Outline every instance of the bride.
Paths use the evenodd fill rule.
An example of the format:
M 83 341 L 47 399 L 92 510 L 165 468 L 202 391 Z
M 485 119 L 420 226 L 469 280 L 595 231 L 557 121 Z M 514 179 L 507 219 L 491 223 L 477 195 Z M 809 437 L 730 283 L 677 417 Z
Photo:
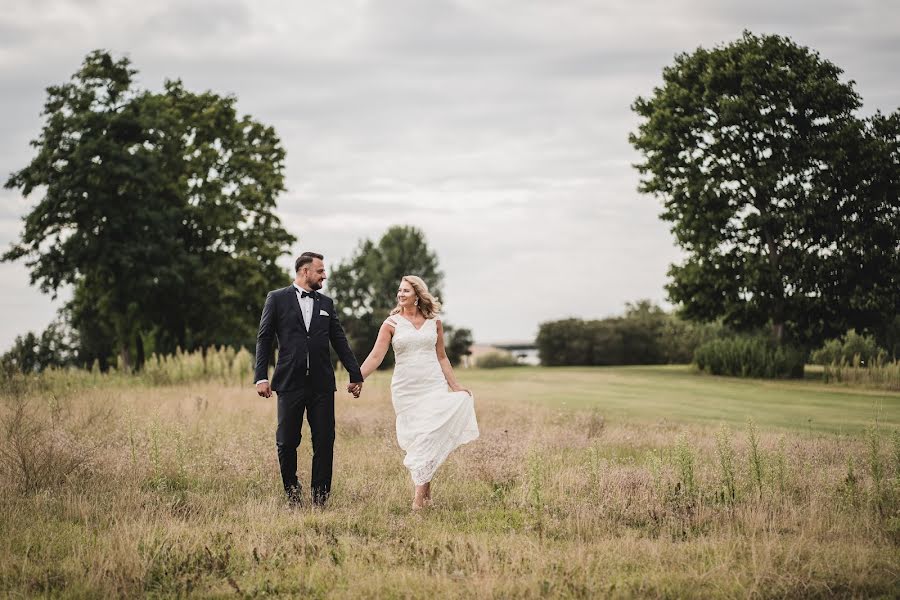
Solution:
M 442 324 L 438 316 L 442 304 L 429 292 L 424 280 L 416 276 L 407 275 L 402 278 L 397 293 L 397 304 L 381 327 L 373 349 L 361 367 L 364 380 L 379 367 L 392 343 L 396 359 L 391 385 L 392 401 L 396 414 L 397 441 L 406 454 L 403 464 L 409 469 L 415 488 L 413 511 L 431 504 L 430 483 L 437 469 L 455 448 L 477 438 L 479 434 L 474 408 L 474 399 L 470 391 L 460 386 L 455 377 L 445 350 Z

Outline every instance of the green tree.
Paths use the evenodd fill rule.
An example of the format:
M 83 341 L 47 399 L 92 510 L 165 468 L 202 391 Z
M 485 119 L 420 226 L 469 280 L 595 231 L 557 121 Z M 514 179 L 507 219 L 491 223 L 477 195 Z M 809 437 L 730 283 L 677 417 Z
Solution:
M 801 322 L 802 326 L 813 333 L 812 337 L 818 342 L 852 329 L 874 335 L 879 345 L 886 348 L 893 348 L 897 342 L 897 324 L 900 317 L 900 111 L 888 116 L 878 113 L 863 121 L 857 121 L 855 130 L 841 149 L 841 159 L 830 174 L 829 188 L 846 190 L 836 206 L 836 214 L 823 214 L 824 237 L 832 241 L 824 260 L 812 262 L 807 278 L 820 282 L 827 312 L 825 318 L 830 326 L 823 332 L 816 321 L 822 310 L 810 311 Z
M 433 295 L 440 298 L 444 275 L 440 271 L 436 254 L 429 249 L 424 235 L 419 229 L 409 226 L 391 226 L 377 242 L 366 239 L 360 243 L 356 252 L 346 261 L 334 267 L 328 281 L 328 288 L 338 300 L 343 314 L 341 318 L 355 355 L 362 361 L 371 349 L 384 320 L 396 305 L 396 290 L 403 275 L 417 275 L 425 281 Z M 390 351 L 381 368 L 387 368 L 393 364 L 393 357 Z
M 663 83 L 650 98 L 638 98 L 632 108 L 643 120 L 629 141 L 643 154 L 641 190 L 664 200 L 662 218 L 673 223 L 672 232 L 687 256 L 683 263 L 670 267 L 669 295 L 688 319 L 723 322 L 744 330 L 770 325 L 773 338 L 780 342 L 786 334 L 803 344 L 810 344 L 856 324 L 869 327 L 892 320 L 898 306 L 898 175 L 896 117 L 862 122 L 853 115 L 861 102 L 851 83 L 840 81 L 841 69 L 812 51 L 780 36 L 757 36 L 747 33 L 730 45 L 678 55 L 673 65 L 663 70 Z
M 57 320 L 52 323 L 39 335 L 29 332 L 23 336 L 17 336 L 11 349 L 0 357 L 0 371 L 7 375 L 17 372 L 27 373 L 40 372 L 51 367 L 64 367 L 74 364 L 76 360 L 76 349 L 69 329 L 66 323 L 61 320 Z
M 273 129 L 235 111 L 236 98 L 186 91 L 180 81 L 166 81 L 162 93 L 137 90 L 128 58 L 114 60 L 107 52 L 95 51 L 87 56 L 80 70 L 65 84 L 50 87 L 44 109 L 45 123 L 39 138 L 32 143 L 38 153 L 28 166 L 10 176 L 6 188 L 19 188 L 26 197 L 37 189 L 44 194 L 26 218 L 22 239 L 3 256 L 3 260 L 27 259 L 32 281 L 55 296 L 61 286 L 74 285 L 76 295 L 69 307 L 72 321 L 95 345 L 91 352 L 104 352 L 98 336 L 109 335 L 124 368 L 132 368 L 149 341 L 153 349 L 196 348 L 218 343 L 251 345 L 255 315 L 259 314 L 264 293 L 284 277 L 275 262 L 294 240 L 273 213 L 277 196 L 283 189 L 284 151 Z M 98 317 L 106 322 L 102 329 L 91 324 Z
M 666 321 L 671 318 L 658 306 L 645 299 L 634 303 L 626 303 L 625 317 L 618 322 L 618 327 L 621 334 L 623 346 L 623 356 L 622 360 L 624 364 L 657 364 L 666 362 L 661 338 Z
M 471 347 L 474 342 L 473 336 L 471 330 L 466 328 L 456 328 L 449 324 L 444 323 L 443 326 L 445 342 L 445 348 L 448 358 L 453 366 L 459 365 L 462 361 L 463 357 L 471 355 Z

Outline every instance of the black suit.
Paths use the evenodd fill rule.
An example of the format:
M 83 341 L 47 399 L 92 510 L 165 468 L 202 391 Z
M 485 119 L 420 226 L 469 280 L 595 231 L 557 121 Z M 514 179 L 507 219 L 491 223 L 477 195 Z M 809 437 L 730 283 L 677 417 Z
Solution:
M 311 484 L 314 502 L 323 503 L 330 492 L 335 432 L 334 407 L 335 377 L 329 345 L 334 347 L 341 362 L 350 374 L 351 382 L 363 382 L 359 366 L 349 346 L 332 299 L 318 292 L 314 292 L 312 313 L 308 332 L 297 296 L 297 287 L 291 286 L 268 293 L 262 314 L 257 339 L 255 381 L 267 379 L 269 358 L 274 338 L 278 339 L 279 353 L 271 385 L 278 397 L 278 425 L 276 443 L 283 484 L 289 495 L 298 494 L 297 456 L 304 410 L 312 432 L 313 453 Z

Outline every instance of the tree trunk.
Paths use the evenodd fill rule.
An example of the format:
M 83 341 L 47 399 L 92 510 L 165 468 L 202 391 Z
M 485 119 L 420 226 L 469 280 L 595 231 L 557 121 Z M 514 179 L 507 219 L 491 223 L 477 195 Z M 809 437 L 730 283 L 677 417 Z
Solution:
M 771 291 L 776 295 L 773 310 L 772 336 L 777 345 L 781 345 L 784 332 L 785 310 L 785 291 L 782 283 L 779 289 Z M 780 274 L 781 255 L 779 251 L 779 246 L 769 228 L 764 225 L 761 231 L 766 247 L 769 265 L 772 270 L 772 276 L 776 281 L 780 282 L 779 272 Z M 757 207 L 762 215 L 765 203 Z
M 121 368 L 123 372 L 130 373 L 132 369 L 132 362 L 130 349 L 130 345 L 125 339 L 120 340 L 119 356 Z
M 784 323 L 782 322 L 772 323 L 772 333 L 774 341 L 779 345 L 783 342 L 782 341 L 784 330 Z
M 145 362 L 145 351 L 142 336 L 139 332 L 135 336 L 136 351 L 135 364 L 135 370 L 141 370 Z

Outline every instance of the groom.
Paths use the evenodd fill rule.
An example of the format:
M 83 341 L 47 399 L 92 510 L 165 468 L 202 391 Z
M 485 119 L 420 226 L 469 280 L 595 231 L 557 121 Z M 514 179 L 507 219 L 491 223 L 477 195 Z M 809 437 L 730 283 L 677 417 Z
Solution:
M 296 278 L 291 286 L 268 293 L 261 317 L 257 339 L 255 376 L 257 395 L 268 398 L 276 391 L 278 423 L 276 434 L 276 445 L 283 484 L 291 505 L 301 502 L 301 488 L 297 476 L 297 449 L 300 443 L 302 419 L 305 410 L 312 436 L 313 455 L 311 480 L 312 500 L 317 505 L 323 505 L 330 494 L 335 433 L 334 397 L 336 386 L 329 346 L 330 342 L 350 376 L 348 391 L 358 396 L 362 387 L 363 378 L 339 321 L 333 300 L 318 292 L 326 278 L 323 255 L 305 251 L 295 262 Z M 271 386 L 268 380 L 268 365 L 273 341 L 277 336 L 279 351 Z

